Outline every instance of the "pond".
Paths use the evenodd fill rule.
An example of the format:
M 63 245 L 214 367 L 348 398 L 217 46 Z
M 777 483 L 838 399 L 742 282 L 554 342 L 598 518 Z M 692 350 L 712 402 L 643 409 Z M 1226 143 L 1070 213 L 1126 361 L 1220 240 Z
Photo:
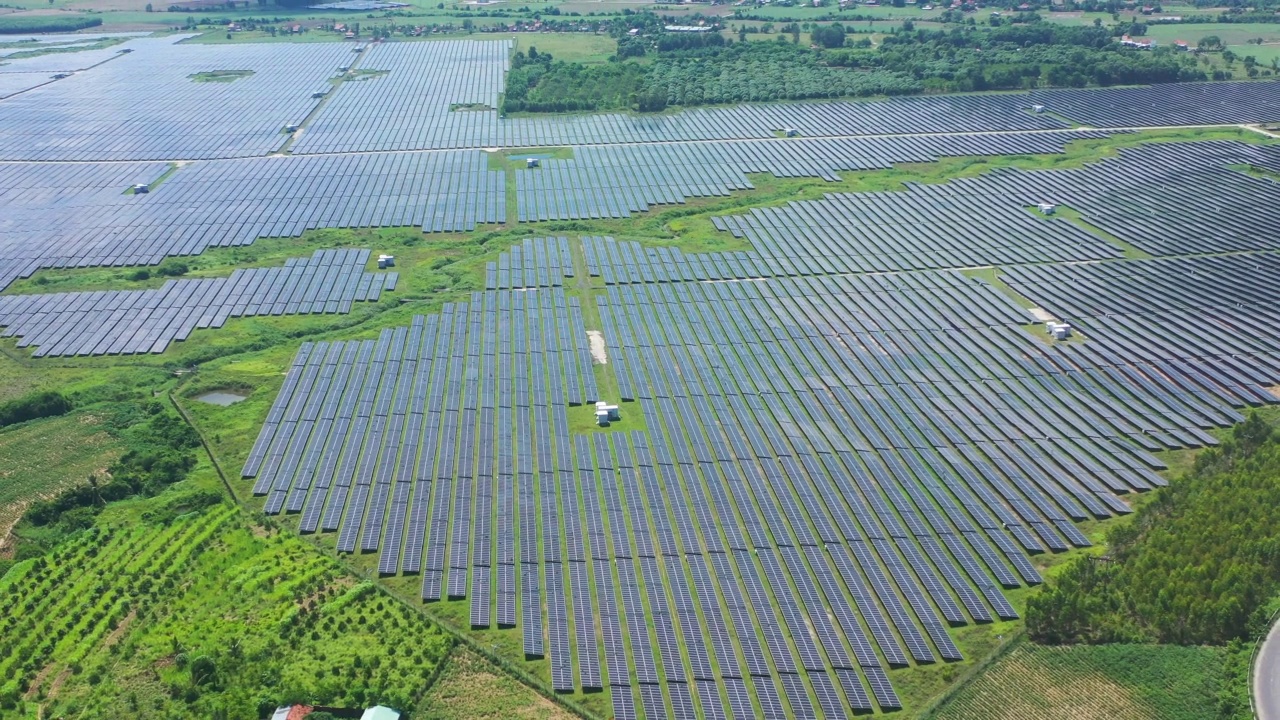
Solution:
M 236 403 L 246 399 L 247 395 L 240 394 L 235 392 L 223 390 L 210 392 L 196 397 L 198 401 L 225 407 Z

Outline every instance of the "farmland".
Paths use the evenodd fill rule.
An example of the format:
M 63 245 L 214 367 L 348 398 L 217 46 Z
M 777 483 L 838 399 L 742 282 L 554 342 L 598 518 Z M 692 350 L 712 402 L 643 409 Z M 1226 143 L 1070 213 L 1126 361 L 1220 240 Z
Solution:
M 0 498 L 15 533 L 0 566 L 3 597 L 0 717 L 262 717 L 290 702 L 355 711 L 378 702 L 420 717 L 807 718 L 972 716 L 995 704 L 1012 717 L 1206 717 L 1240 686 L 1239 652 L 1277 588 L 1262 562 L 1271 500 L 1259 448 L 1280 397 L 1276 230 L 1280 82 L 1175 82 L 1227 61 L 1114 48 L 1109 28 L 1015 21 L 870 34 L 795 26 L 770 42 L 740 43 L 733 32 L 667 30 L 657 14 L 555 15 L 551 3 L 524 9 L 430 5 L 368 19 L 350 41 L 315 17 L 295 39 L 283 8 L 226 11 L 246 32 L 211 17 L 170 34 L 48 40 L 60 51 L 6 55 L 0 68 L 0 401 Z M 533 22 L 600 24 L 592 33 L 483 33 L 486 23 Z M 1091 567 L 1128 558 L 1142 582 L 1088 585 Z M 878 67 L 947 51 L 966 69 Z M 178 27 L 187 13 L 147 13 L 122 2 L 102 14 L 161 15 Z M 1193 634 L 1153 612 L 1170 605 L 1197 624 Z M 1134 617 L 1088 615 L 1094 601 L 1133 609 Z M 403 28 L 429 16 L 448 24 L 417 38 Z M 1184 566 L 1190 556 L 1231 576 L 1220 580 Z M 1037 75 L 1021 75 L 1016 54 L 1036 57 Z M 946 94 L 986 86 L 1019 92 Z M 1166 578 L 1176 600 L 1151 591 Z
M 1206 718 L 1205 709 L 1216 702 L 1222 664 L 1222 648 L 1132 645 L 1045 647 L 1020 642 L 994 665 L 928 716 L 942 719 L 983 718 L 1039 718 L 1051 714 L 1056 717 L 1102 720 L 1106 718 Z

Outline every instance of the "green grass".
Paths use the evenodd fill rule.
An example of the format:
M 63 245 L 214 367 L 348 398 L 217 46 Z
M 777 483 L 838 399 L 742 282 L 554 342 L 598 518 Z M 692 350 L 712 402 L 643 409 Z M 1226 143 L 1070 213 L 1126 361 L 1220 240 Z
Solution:
M 9 529 L 18 520 L 25 505 L 31 501 L 50 496 L 70 486 L 87 482 L 89 475 L 101 473 L 123 452 L 123 444 L 104 427 L 103 415 L 90 409 L 58 417 L 33 421 L 0 431 L 0 547 L 4 546 Z
M 214 82 L 227 83 L 232 82 L 238 79 L 249 77 L 254 74 L 254 70 L 219 70 L 196 73 L 188 77 L 194 82 Z
M 515 37 L 515 51 L 527 52 L 530 47 L 535 47 L 541 53 L 549 53 L 557 60 L 587 64 L 605 63 L 617 51 L 617 42 L 607 35 L 600 35 L 580 33 L 540 33 L 532 35 L 519 33 Z
M 1222 674 L 1224 650 L 1220 648 L 1142 645 L 1046 647 L 1022 641 L 1000 660 L 961 689 L 951 699 L 927 717 L 943 720 L 981 719 L 986 720 L 1030 720 L 1049 717 L 1068 719 L 1111 718 L 1166 720 L 1201 720 L 1215 704 Z
M 419 705 L 414 717 L 419 720 L 531 720 L 573 718 L 574 715 L 541 697 L 471 651 L 460 649 L 451 655 L 438 679 Z

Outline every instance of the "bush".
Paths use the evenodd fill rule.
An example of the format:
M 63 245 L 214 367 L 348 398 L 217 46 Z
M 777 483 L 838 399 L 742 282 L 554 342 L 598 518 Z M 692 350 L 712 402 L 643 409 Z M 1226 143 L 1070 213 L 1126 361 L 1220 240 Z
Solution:
M 73 407 L 71 401 L 56 391 L 41 391 L 0 405 L 0 427 L 14 424 L 34 419 L 62 415 L 70 411 Z
M 166 261 L 156 268 L 155 273 L 160 276 L 169 277 L 176 277 L 184 275 L 189 272 L 189 267 L 185 263 L 177 261 Z

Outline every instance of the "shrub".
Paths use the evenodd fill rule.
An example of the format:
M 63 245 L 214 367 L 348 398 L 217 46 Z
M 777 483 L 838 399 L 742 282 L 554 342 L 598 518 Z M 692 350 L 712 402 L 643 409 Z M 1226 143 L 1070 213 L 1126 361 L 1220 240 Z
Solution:
M 70 411 L 73 407 L 71 401 L 56 391 L 40 391 L 0 405 L 0 427 L 14 424 L 34 419 L 62 415 Z

